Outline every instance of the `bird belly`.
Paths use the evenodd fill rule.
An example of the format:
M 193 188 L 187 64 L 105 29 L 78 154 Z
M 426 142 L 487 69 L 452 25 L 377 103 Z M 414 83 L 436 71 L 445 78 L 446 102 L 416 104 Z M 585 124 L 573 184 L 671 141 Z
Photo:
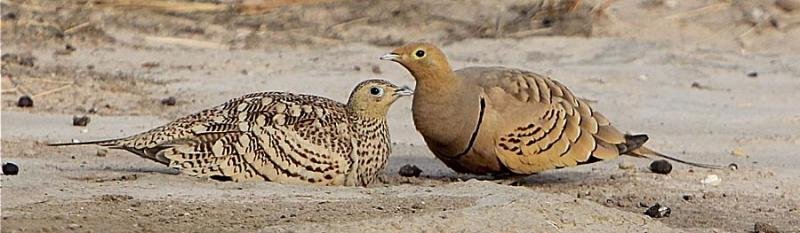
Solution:
M 444 146 L 431 142 L 426 139 L 427 144 L 429 148 L 439 160 L 440 160 L 448 167 L 459 173 L 464 173 L 480 175 L 500 173 L 507 172 L 507 168 L 499 161 L 493 150 L 486 150 L 482 148 L 473 147 L 461 155 L 457 155 L 449 152 L 454 150 L 443 150 Z M 476 140 L 476 145 L 481 145 Z

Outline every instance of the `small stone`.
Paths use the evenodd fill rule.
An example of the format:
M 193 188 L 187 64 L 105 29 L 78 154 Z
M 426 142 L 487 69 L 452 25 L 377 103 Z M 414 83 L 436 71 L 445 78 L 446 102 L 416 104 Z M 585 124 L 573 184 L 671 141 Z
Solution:
M 736 156 L 742 157 L 747 155 L 746 151 L 742 148 L 741 147 L 737 147 L 732 150 L 731 150 L 730 154 Z
M 19 167 L 15 163 L 9 162 L 8 163 L 4 163 L 2 166 L 2 173 L 5 175 L 17 175 L 19 171 Z
M 76 51 L 76 49 L 73 45 L 69 44 L 66 44 L 65 46 L 65 50 L 70 51 Z
M 414 209 L 424 209 L 425 207 L 426 202 L 425 204 L 425 202 L 421 202 L 419 203 L 415 203 L 411 205 L 411 208 Z
M 91 120 L 89 116 L 83 115 L 85 116 L 73 116 L 73 126 L 87 126 L 90 121 Z
M 35 63 L 36 58 L 29 54 L 20 54 L 6 53 L 8 54 L 4 54 L 0 57 L 3 62 L 15 63 L 19 65 L 32 67 Z
M 781 231 L 776 227 L 767 223 L 763 222 L 756 222 L 754 225 L 754 231 L 752 232 L 759 233 L 780 233 Z
M 738 170 L 738 165 L 736 163 L 732 163 L 728 165 L 729 169 L 734 170 L 732 171 Z
M 406 164 L 400 168 L 398 172 L 400 176 L 407 177 L 419 177 L 422 172 L 423 171 L 416 166 L 410 164 Z
M 361 71 L 361 67 L 356 65 L 356 66 L 353 67 L 353 70 L 356 71 Z
M 377 74 L 382 74 L 382 71 L 378 65 L 372 65 L 372 68 L 371 69 L 372 73 Z
M 16 13 L 12 12 L 8 12 L 10 13 L 3 14 L 2 17 L 3 20 L 16 20 L 17 18 L 17 17 Z
M 720 184 L 721 183 L 721 179 L 716 175 L 712 174 L 707 176 L 702 180 L 701 179 L 701 183 L 705 185 L 709 185 L 716 186 Z
M 66 227 L 69 229 L 73 230 L 81 228 L 81 225 L 77 224 L 72 223 L 74 224 L 70 224 Z
M 694 199 L 694 195 L 688 194 L 684 194 L 683 196 L 682 194 L 682 199 L 686 201 L 690 201 Z
M 796 10 L 800 9 L 800 0 L 775 0 L 775 5 L 784 10 L 788 12 L 796 11 Z
M 747 75 L 749 77 L 754 78 L 758 77 L 758 72 L 752 71 L 753 72 L 748 72 Z
M 672 165 L 666 160 L 659 160 L 652 162 L 649 167 L 650 170 L 655 173 L 662 174 L 669 174 L 672 170 Z
M 691 88 L 693 88 L 701 90 L 707 90 L 711 89 L 710 87 L 702 84 L 698 82 L 694 82 L 691 84 Z
M 18 107 L 26 108 L 27 107 L 33 107 L 34 103 L 31 97 L 26 95 L 19 97 L 17 104 Z
M 97 150 L 96 155 L 96 156 L 101 157 L 106 157 L 108 153 L 108 149 L 104 148 L 101 148 Z
M 635 169 L 635 164 L 628 162 L 620 162 L 618 165 L 619 169 L 628 170 Z
M 151 69 L 151 68 L 155 68 L 160 66 L 160 63 L 156 62 L 145 62 L 141 64 L 141 67 Z
M 161 104 L 164 105 L 168 106 L 172 106 L 176 105 L 176 98 L 172 96 L 165 98 L 161 100 Z
M 645 214 L 653 218 L 658 218 L 669 217 L 671 213 L 671 209 L 668 207 L 662 206 L 658 203 L 656 203 L 656 204 L 648 208 L 645 212 Z

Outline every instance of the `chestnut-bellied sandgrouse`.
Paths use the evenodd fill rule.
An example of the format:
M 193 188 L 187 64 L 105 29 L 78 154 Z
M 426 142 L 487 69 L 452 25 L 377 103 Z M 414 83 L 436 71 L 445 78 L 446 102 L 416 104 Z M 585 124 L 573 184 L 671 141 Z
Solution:
M 386 116 L 389 107 L 399 98 L 413 93 L 410 89 L 379 80 L 367 80 L 357 85 L 351 93 L 347 105 L 323 97 L 282 92 L 265 92 L 246 95 L 229 101 L 221 105 L 179 119 L 155 129 L 125 138 L 75 143 L 55 143 L 51 146 L 93 144 L 130 151 L 142 157 L 176 168 L 185 174 L 224 180 L 263 180 L 282 183 L 329 185 L 368 185 L 384 167 L 391 151 Z
M 414 124 L 435 156 L 457 172 L 479 174 L 510 175 L 527 175 L 551 169 L 568 167 L 616 158 L 622 154 L 642 157 L 656 156 L 696 166 L 718 168 L 718 166 L 689 162 L 664 155 L 642 146 L 648 139 L 646 135 L 627 135 L 620 132 L 601 114 L 593 110 L 587 102 L 578 98 L 564 85 L 546 76 L 523 70 L 501 67 L 469 67 L 453 71 L 444 53 L 433 45 L 425 43 L 412 43 L 396 49 L 380 58 L 399 63 L 407 69 L 416 81 L 412 110 Z

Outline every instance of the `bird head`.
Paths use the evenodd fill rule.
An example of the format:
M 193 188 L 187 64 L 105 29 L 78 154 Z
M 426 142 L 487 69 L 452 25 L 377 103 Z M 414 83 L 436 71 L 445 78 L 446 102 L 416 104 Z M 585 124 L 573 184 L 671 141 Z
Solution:
M 406 86 L 400 87 L 387 81 L 375 79 L 364 81 L 357 85 L 351 93 L 347 105 L 350 110 L 362 115 L 379 118 L 385 117 L 390 106 L 398 99 L 404 96 L 408 96 L 413 94 L 413 90 Z
M 435 45 L 427 43 L 411 43 L 398 48 L 380 57 L 381 60 L 387 60 L 397 62 L 406 68 L 415 78 L 418 82 L 422 79 L 435 78 L 452 73 L 452 71 L 450 67 L 445 54 L 438 48 Z

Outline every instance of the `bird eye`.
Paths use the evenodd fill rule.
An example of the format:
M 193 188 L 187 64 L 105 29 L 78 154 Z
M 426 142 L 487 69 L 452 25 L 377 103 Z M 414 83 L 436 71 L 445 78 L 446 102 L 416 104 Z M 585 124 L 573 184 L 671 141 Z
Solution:
M 372 87 L 370 90 L 370 94 L 374 95 L 375 96 L 382 96 L 384 91 L 383 90 L 382 88 L 376 87 Z
M 421 50 L 418 50 L 415 52 L 415 56 L 419 58 L 421 58 L 425 56 L 425 51 Z

